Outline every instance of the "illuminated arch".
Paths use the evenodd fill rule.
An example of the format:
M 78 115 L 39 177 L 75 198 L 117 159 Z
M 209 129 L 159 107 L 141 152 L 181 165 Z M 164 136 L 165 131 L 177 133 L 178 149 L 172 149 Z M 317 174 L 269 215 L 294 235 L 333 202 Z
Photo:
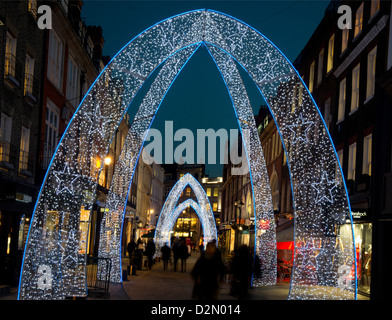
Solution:
M 217 231 L 214 217 L 209 200 L 203 188 L 195 178 L 191 174 L 187 173 L 178 180 L 171 190 L 164 204 L 160 214 L 155 233 L 154 241 L 157 247 L 158 252 L 165 242 L 168 242 L 170 233 L 178 216 L 188 205 L 192 205 L 199 217 L 203 227 L 204 238 L 206 243 L 213 240 L 217 240 Z M 186 186 L 190 186 L 194 192 L 197 200 L 197 204 L 194 200 L 189 199 L 177 205 L 178 200 Z
M 236 115 L 243 133 L 247 130 L 250 136 L 243 135 L 249 165 L 254 197 L 256 235 L 255 240 L 256 256 L 263 252 L 275 252 L 275 229 L 270 199 L 271 195 L 260 157 L 262 153 L 253 120 L 243 107 L 246 96 L 233 75 L 238 70 L 231 66 L 234 60 L 249 74 L 267 103 L 279 131 L 287 157 L 292 186 L 295 221 L 295 256 L 289 298 L 294 299 L 340 298 L 345 299 L 356 298 L 356 266 L 351 211 L 343 176 L 337 155 L 321 114 L 301 78 L 286 57 L 264 36 L 248 25 L 230 16 L 210 10 L 195 10 L 165 20 L 151 27 L 133 39 L 116 55 L 90 88 L 69 124 L 57 148 L 42 185 L 34 211 L 24 254 L 19 290 L 19 299 L 62 299 L 68 296 L 86 295 L 85 266 L 86 252 L 85 213 L 92 209 L 98 176 L 102 168 L 102 164 L 116 129 L 128 107 L 139 89 L 156 68 L 171 57 L 182 52 L 193 52 L 201 43 L 207 47 L 222 74 L 237 110 Z M 351 224 L 351 234 L 340 233 L 340 227 L 347 219 Z M 123 88 L 120 100 L 116 89 L 120 84 Z M 261 265 L 272 266 L 272 260 Z M 265 259 L 277 259 L 271 255 Z
M 164 222 L 162 220 L 162 228 L 160 233 L 160 237 L 155 237 L 154 241 L 157 247 L 156 254 L 158 256 L 160 256 L 160 249 L 166 242 L 170 247 L 171 239 L 171 232 L 177 219 L 183 210 L 184 210 L 190 206 L 194 209 L 199 218 L 202 225 L 205 240 L 205 244 L 213 240 L 217 240 L 217 234 L 215 222 L 212 226 L 211 223 L 213 220 L 208 218 L 213 216 L 210 206 L 208 210 L 204 210 L 192 199 L 187 199 L 178 205 L 170 215 L 165 217 L 166 218 Z

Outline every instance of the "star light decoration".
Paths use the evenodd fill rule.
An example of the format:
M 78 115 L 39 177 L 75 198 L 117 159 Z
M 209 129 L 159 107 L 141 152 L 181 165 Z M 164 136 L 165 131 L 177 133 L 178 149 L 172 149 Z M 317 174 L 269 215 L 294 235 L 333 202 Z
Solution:
M 219 48 L 237 61 L 251 77 L 261 92 L 271 111 L 282 139 L 286 154 L 292 183 L 295 224 L 295 248 L 300 238 L 310 242 L 319 238 L 324 257 L 329 257 L 307 276 L 297 272 L 298 265 L 294 262 L 289 299 L 315 299 L 317 290 L 323 299 L 354 299 L 356 295 L 355 275 L 347 274 L 346 270 L 356 270 L 354 239 L 349 233 L 339 234 L 340 226 L 346 222 L 338 218 L 343 215 L 352 218 L 346 190 L 333 144 L 319 112 L 303 82 L 290 63 L 273 44 L 256 30 L 230 16 L 211 10 L 195 10 L 165 20 L 141 33 L 124 47 L 98 77 L 78 108 L 59 144 L 41 188 L 32 218 L 24 255 L 19 288 L 19 299 L 63 299 L 68 296 L 86 295 L 86 254 L 78 250 L 76 262 L 71 259 L 62 262 L 61 246 L 67 252 L 73 253 L 75 248 L 86 242 L 79 230 L 81 225 L 80 216 L 82 208 L 92 208 L 99 173 L 103 166 L 96 166 L 105 157 L 116 128 L 139 89 L 156 68 L 169 57 L 192 45 L 203 43 Z M 68 190 L 73 191 L 74 196 L 60 186 L 58 179 L 64 171 L 64 163 L 68 161 L 73 164 L 80 176 Z M 301 114 L 315 123 L 306 131 L 307 142 L 294 136 L 290 126 L 295 125 Z M 262 212 L 269 212 L 268 202 L 263 202 L 262 191 L 254 184 L 254 196 L 256 205 L 255 216 L 256 220 L 269 220 Z M 103 127 L 103 135 L 95 133 L 89 119 L 93 114 L 99 118 L 101 114 L 109 120 Z M 338 182 L 332 191 L 333 199 L 326 184 L 319 184 L 316 192 L 313 186 L 322 176 L 325 171 L 329 180 Z M 228 85 L 234 104 L 243 108 L 238 87 Z M 42 285 L 37 270 L 45 270 L 52 278 L 51 287 Z M 270 238 L 254 244 L 266 250 L 275 246 Z M 251 167 L 252 179 L 262 181 L 264 173 L 260 167 L 254 172 Z M 63 233 L 70 234 L 75 231 L 76 239 L 67 244 Z M 249 125 L 250 141 L 258 139 Z M 117 99 L 119 82 L 122 87 L 120 104 Z M 238 120 L 242 123 L 248 122 L 239 111 Z M 182 35 L 169 45 L 167 39 Z M 62 219 L 60 212 L 64 212 L 68 219 Z M 247 154 L 258 154 L 254 151 L 246 150 Z M 315 201 L 318 193 L 321 197 L 322 201 Z
M 197 180 L 189 173 L 187 173 L 178 180 L 171 190 L 167 197 L 160 214 L 155 233 L 154 240 L 156 248 L 155 256 L 160 256 L 160 248 L 164 246 L 165 242 L 170 244 L 170 233 L 178 216 L 188 205 L 192 205 L 199 217 L 203 228 L 203 234 L 205 241 L 205 246 L 209 241 L 218 240 L 216 226 L 214 216 L 207 196 L 203 188 Z M 190 186 L 195 194 L 197 200 L 197 204 L 193 199 L 188 199 L 180 204 L 177 203 L 180 196 L 183 191 L 188 186 Z

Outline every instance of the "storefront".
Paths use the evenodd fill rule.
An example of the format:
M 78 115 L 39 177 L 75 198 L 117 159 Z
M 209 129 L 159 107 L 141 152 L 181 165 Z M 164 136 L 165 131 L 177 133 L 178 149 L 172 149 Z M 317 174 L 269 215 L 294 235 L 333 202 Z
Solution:
M 370 295 L 371 271 L 372 247 L 372 224 L 370 221 L 370 209 L 352 209 L 353 224 L 354 230 L 355 247 L 357 263 L 357 275 L 358 293 L 365 295 Z M 341 234 L 343 234 L 351 232 L 351 227 L 349 223 L 341 227 Z

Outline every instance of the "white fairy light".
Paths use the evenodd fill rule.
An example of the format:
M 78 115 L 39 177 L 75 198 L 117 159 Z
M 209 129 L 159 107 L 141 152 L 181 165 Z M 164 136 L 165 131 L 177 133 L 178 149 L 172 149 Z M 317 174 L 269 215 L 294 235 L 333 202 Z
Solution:
M 356 266 L 353 236 L 340 232 L 340 227 L 348 219 L 352 220 L 348 198 L 336 152 L 321 115 L 305 85 L 285 56 L 267 39 L 251 27 L 229 16 L 210 10 L 196 10 L 167 19 L 141 33 L 124 47 L 98 77 L 79 106 L 61 140 L 43 182 L 32 218 L 25 250 L 19 288 L 19 299 L 58 299 L 86 294 L 86 234 L 83 230 L 81 216 L 92 209 L 99 174 L 114 134 L 127 108 L 146 79 L 168 58 L 189 47 L 205 43 L 222 70 L 240 122 L 249 125 L 240 127 L 249 129 L 249 142 L 245 143 L 254 188 L 255 220 L 257 236 L 255 246 L 263 252 L 272 252 L 276 249 L 273 232 L 274 223 L 271 217 L 268 186 L 256 185 L 255 181 L 263 182 L 267 179 L 260 158 L 262 151 L 254 141 L 259 139 L 246 110 L 246 97 L 241 94 L 233 69 L 228 68 L 225 75 L 223 62 L 231 64 L 218 50 L 231 56 L 246 70 L 259 89 L 268 105 L 278 128 L 286 153 L 292 186 L 295 223 L 295 251 L 289 299 L 352 299 L 356 297 Z M 140 118 L 133 131 L 136 142 L 145 122 Z M 121 222 L 122 212 L 107 218 Z M 124 198 L 125 193 L 113 193 Z M 116 243 L 115 238 L 111 238 L 110 243 Z M 145 117 L 150 116 L 146 109 Z
M 209 200 L 203 188 L 199 183 L 191 174 L 187 173 L 178 180 L 171 190 L 164 204 L 160 214 L 155 233 L 154 240 L 156 247 L 156 256 L 160 256 L 160 248 L 166 243 L 170 243 L 170 232 L 172 229 L 176 220 L 183 210 L 190 205 L 194 208 L 200 219 L 203 229 L 205 246 L 210 241 L 217 240 L 217 231 L 214 217 Z M 191 199 L 189 199 L 179 204 L 176 204 L 183 191 L 188 186 L 190 186 L 195 194 L 197 202 Z

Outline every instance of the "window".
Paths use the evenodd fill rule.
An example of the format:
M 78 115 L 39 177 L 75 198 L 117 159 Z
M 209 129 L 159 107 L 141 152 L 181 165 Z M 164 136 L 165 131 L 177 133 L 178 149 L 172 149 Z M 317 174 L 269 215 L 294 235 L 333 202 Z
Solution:
M 346 96 L 346 78 L 345 78 L 340 82 L 339 89 L 339 96 L 338 115 L 338 122 L 344 119 L 345 112 Z
M 15 77 L 16 56 L 16 38 L 14 38 L 8 31 L 6 35 L 5 57 L 5 68 L 4 73 L 5 77 L 9 77 L 10 76 Z
M 334 176 L 338 177 L 339 176 L 338 171 L 339 173 L 339 164 L 343 169 L 343 149 L 342 149 L 338 151 L 337 150 L 337 154 L 339 163 L 338 164 L 337 162 L 336 169 L 336 175 Z
M 1 113 L 0 130 L 0 161 L 9 162 L 10 150 L 11 133 L 12 125 L 12 117 L 9 116 L 3 113 Z
M 47 104 L 46 112 L 45 135 L 44 158 L 43 165 L 46 169 L 52 157 L 58 142 L 59 117 L 59 113 L 57 107 L 49 100 Z
M 34 17 L 35 19 L 37 16 L 37 0 L 28 0 L 28 10 Z
M 367 64 L 367 82 L 366 95 L 366 99 L 370 99 L 374 94 L 375 86 L 375 79 L 376 65 L 376 61 L 377 47 L 376 47 L 370 51 L 368 55 Z
M 371 173 L 372 153 L 372 134 L 370 134 L 365 137 L 364 138 L 363 158 L 362 174 L 368 174 L 370 177 Z
M 325 103 L 324 108 L 324 120 L 328 130 L 331 128 L 329 128 L 330 124 L 331 116 L 330 108 L 331 102 L 331 98 L 328 98 Z
M 191 188 L 187 187 L 189 188 L 186 188 L 186 196 L 188 196 L 188 198 L 191 194 Z
M 348 28 L 344 28 L 342 31 L 342 46 L 341 50 L 342 54 L 347 48 L 349 35 L 349 30 Z
M 327 74 L 333 68 L 333 64 L 334 46 L 334 36 L 336 35 L 332 35 L 328 42 L 328 51 L 327 68 Z
M 322 49 L 319 53 L 318 58 L 318 62 L 317 79 L 317 85 L 319 85 L 321 83 L 323 74 L 323 67 L 324 53 L 324 49 Z
M 211 188 L 207 188 L 207 192 L 206 192 L 208 197 L 212 196 L 211 195 Z
M 315 62 L 314 60 L 310 66 L 309 77 L 309 91 L 311 92 L 313 91 L 314 79 L 315 63 Z
M 370 18 L 371 18 L 379 11 L 380 7 L 380 0 L 371 0 L 371 5 Z
M 66 92 L 66 96 L 70 103 L 75 106 L 78 104 L 78 95 L 79 73 L 79 69 L 76 63 L 73 58 L 69 55 L 68 66 L 67 85 Z
M 357 147 L 356 143 L 354 143 L 349 146 L 349 152 L 348 167 L 348 171 L 347 176 L 348 180 L 355 180 L 356 159 L 356 153 Z
M 219 194 L 219 188 L 214 188 L 214 195 L 213 193 L 214 197 L 217 197 Z
M 63 58 L 63 43 L 53 29 L 50 32 L 49 44 L 48 63 L 48 67 L 47 76 L 50 81 L 61 91 L 62 76 Z
M 352 88 L 351 103 L 351 107 L 350 112 L 353 112 L 358 108 L 359 104 L 359 92 L 360 72 L 360 64 L 359 64 L 353 69 L 352 74 Z
M 28 168 L 29 149 L 30 133 L 30 129 L 23 126 L 22 125 L 21 136 L 20 147 L 19 166 L 19 170 L 27 170 Z
M 213 211 L 217 211 L 218 209 L 218 204 L 219 203 L 215 202 L 213 204 Z
M 363 20 L 363 8 L 364 4 L 362 3 L 358 9 L 357 8 L 355 19 L 355 25 L 354 34 L 354 38 L 358 36 L 362 30 Z
M 34 68 L 34 58 L 33 58 L 28 54 L 26 54 L 25 69 L 25 74 L 24 91 L 24 95 L 33 93 L 33 88 Z

